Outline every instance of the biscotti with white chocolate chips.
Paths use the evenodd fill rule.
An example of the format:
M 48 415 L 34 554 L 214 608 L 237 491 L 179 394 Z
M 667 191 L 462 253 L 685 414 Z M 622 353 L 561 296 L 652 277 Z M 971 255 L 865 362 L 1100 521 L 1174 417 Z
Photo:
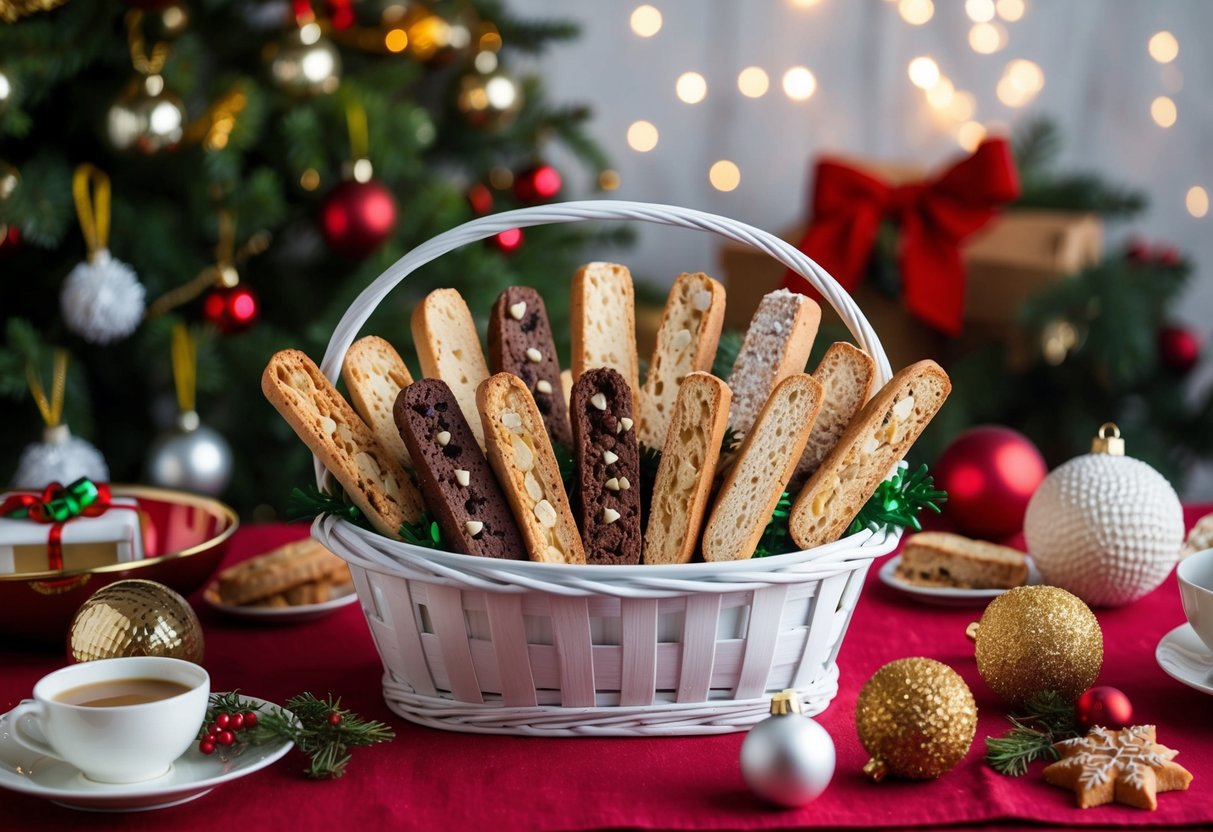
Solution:
M 371 431 L 307 355 L 297 350 L 289 349 L 275 353 L 262 375 L 262 389 L 265 396 L 344 489 L 375 529 L 386 536 L 397 538 L 401 524 L 417 522 L 424 510 L 422 498 L 402 466 L 379 442 Z
M 479 384 L 490 375 L 474 321 L 462 296 L 455 289 L 439 289 L 428 294 L 414 310 L 411 319 L 411 328 L 423 377 L 445 380 L 455 397 L 480 446 L 484 448 L 484 438 L 476 403 L 476 392 Z
M 788 491 L 797 492 L 817 469 L 870 396 L 875 374 L 875 362 L 867 353 L 847 342 L 838 342 L 831 345 L 812 374 L 823 387 L 823 404 L 798 465 L 788 485 Z
M 396 427 L 393 417 L 393 410 L 399 391 L 414 382 L 401 357 L 392 345 L 378 336 L 366 336 L 355 341 L 350 347 L 343 362 L 342 374 L 352 405 L 386 450 L 405 466 L 412 465 L 409 453 Z
M 809 549 L 838 539 L 882 481 L 901 460 L 943 404 L 951 390 L 949 377 L 935 362 L 927 360 L 915 363 L 898 372 L 863 408 L 815 473 L 799 492 L 789 518 L 790 535 L 800 548 Z
M 629 270 L 623 265 L 594 261 L 582 267 L 576 272 L 572 281 L 570 303 L 571 372 L 574 381 L 587 370 L 599 367 L 609 367 L 619 372 L 628 382 L 635 396 L 639 391 L 639 364 L 636 345 L 633 283 Z
M 500 373 L 487 378 L 477 390 L 477 403 L 485 434 L 487 456 L 514 514 L 531 560 L 552 563 L 586 563 L 586 555 L 542 418 L 525 383 L 511 373 Z

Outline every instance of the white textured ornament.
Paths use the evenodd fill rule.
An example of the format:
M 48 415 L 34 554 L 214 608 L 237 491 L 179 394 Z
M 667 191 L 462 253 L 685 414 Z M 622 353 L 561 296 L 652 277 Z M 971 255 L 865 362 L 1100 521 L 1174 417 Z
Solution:
M 55 480 L 65 485 L 83 477 L 99 482 L 109 481 L 108 468 L 99 450 L 86 440 L 72 436 L 67 426 L 63 424 L 45 429 L 42 442 L 29 445 L 22 454 L 11 483 L 12 487 L 23 489 L 41 489 Z
M 1028 549 L 1045 583 L 1063 588 L 1093 606 L 1119 606 L 1141 598 L 1159 586 L 1177 563 L 1183 540 L 1184 527 L 1182 507 L 1174 489 L 1155 469 L 1138 459 L 1107 453 L 1090 453 L 1068 461 L 1048 475 L 1031 498 L 1025 518 L 1025 536 Z
M 740 752 L 740 764 L 743 777 L 751 790 L 760 797 L 785 807 L 801 807 L 814 800 L 827 788 L 835 769 L 835 746 L 828 732 L 815 721 L 801 714 L 799 700 L 794 690 L 786 690 L 772 697 L 771 716 L 754 726 L 744 739 Z
M 106 344 L 128 337 L 138 326 L 144 314 L 145 289 L 129 265 L 112 257 L 107 249 L 98 249 L 91 258 L 77 265 L 69 275 L 63 287 L 60 298 L 62 315 L 69 329 L 90 343 Z

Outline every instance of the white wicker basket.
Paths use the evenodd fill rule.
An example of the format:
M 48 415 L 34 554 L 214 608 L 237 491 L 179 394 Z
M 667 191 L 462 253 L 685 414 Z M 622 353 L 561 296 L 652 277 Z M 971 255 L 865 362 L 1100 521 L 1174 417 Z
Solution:
M 384 697 L 392 710 L 410 721 L 450 730 L 554 736 L 707 734 L 743 730 L 767 714 L 769 693 L 796 688 L 808 715 L 822 712 L 837 692 L 837 654 L 871 562 L 896 547 L 899 535 L 862 532 L 811 550 L 755 560 L 659 566 L 578 566 L 480 558 L 419 548 L 329 517 L 316 520 L 311 534 L 349 562 L 362 608 L 384 665 Z M 877 364 L 877 385 L 892 375 L 878 338 L 849 295 L 811 259 L 773 235 L 729 219 L 689 209 L 631 202 L 585 201 L 522 209 L 474 220 L 431 239 L 396 262 L 355 300 L 335 329 L 321 367 L 335 381 L 346 352 L 374 308 L 408 274 L 441 255 L 509 228 L 591 220 L 634 220 L 709 231 L 764 251 L 803 276 L 828 300 Z M 317 461 L 317 483 L 323 484 L 327 473 Z

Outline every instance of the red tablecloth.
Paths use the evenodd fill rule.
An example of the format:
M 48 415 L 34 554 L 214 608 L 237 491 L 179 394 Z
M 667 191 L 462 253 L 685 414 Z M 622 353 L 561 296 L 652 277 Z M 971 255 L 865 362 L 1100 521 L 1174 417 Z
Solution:
M 194 596 L 206 633 L 206 663 L 216 690 L 236 689 L 280 703 L 300 691 L 340 694 L 346 707 L 394 725 L 398 736 L 391 744 L 356 751 L 348 775 L 336 781 L 314 782 L 301 777 L 302 757 L 294 752 L 278 764 L 181 806 L 120 817 L 84 814 L 24 795 L 0 791 L 0 828 L 42 829 L 121 824 L 124 829 L 214 830 L 219 829 L 496 829 L 869 827 L 999 824 L 1213 826 L 1213 701 L 1163 674 L 1153 654 L 1164 633 L 1185 622 L 1173 576 L 1147 598 L 1121 609 L 1097 611 L 1105 637 L 1105 662 L 1099 682 L 1121 688 L 1132 699 L 1138 721 L 1157 723 L 1160 741 L 1181 751 L 1178 760 L 1196 776 L 1188 793 L 1162 793 L 1156 813 L 1116 806 L 1079 811 L 1070 792 L 1044 784 L 1038 762 L 1026 778 L 1001 777 L 983 764 L 984 737 L 1006 730 L 1005 708 L 980 679 L 964 629 L 982 610 L 925 606 L 881 585 L 873 568 L 840 654 L 840 694 L 819 720 L 837 743 L 837 770 L 830 788 L 814 804 L 799 810 L 776 810 L 750 795 L 742 782 L 737 755 L 744 734 L 670 739 L 539 739 L 457 734 L 412 726 L 388 711 L 380 695 L 381 666 L 358 606 L 351 606 L 321 621 L 271 629 L 223 619 Z M 852 717 L 859 688 L 880 665 L 897 658 L 920 655 L 935 658 L 959 670 L 975 694 L 981 719 L 970 755 L 954 770 L 936 781 L 868 783 L 859 771 L 867 758 L 858 742 Z M 25 651 L 8 644 L 0 646 L 0 709 L 7 710 L 29 693 L 35 679 L 64 663 L 64 656 Z M 240 530 L 227 557 L 228 564 L 307 533 L 304 527 L 262 526 Z M 1188 508 L 1189 524 L 1211 506 Z

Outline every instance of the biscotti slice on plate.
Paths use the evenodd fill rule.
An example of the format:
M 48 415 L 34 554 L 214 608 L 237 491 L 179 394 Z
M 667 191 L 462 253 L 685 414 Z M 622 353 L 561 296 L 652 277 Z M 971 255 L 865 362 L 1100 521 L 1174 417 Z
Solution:
M 776 386 L 786 377 L 804 371 L 820 321 L 821 311 L 817 304 L 805 296 L 781 289 L 764 296 L 753 316 L 727 382 L 733 394 L 729 425 L 736 434 L 743 435 L 748 432 Z
M 529 391 L 522 380 L 510 373 L 499 373 L 485 380 L 477 390 L 477 401 L 485 433 L 488 459 L 505 493 L 523 537 L 530 560 L 554 563 L 586 563 L 586 554 L 563 485 L 548 435 L 541 416 Z
M 523 541 L 509 504 L 449 387 L 441 379 L 423 379 L 402 390 L 394 406 L 394 421 L 414 460 L 418 479 L 428 506 L 442 533 L 444 547 L 464 554 L 517 560 L 524 555 Z
M 440 289 L 432 292 L 413 310 L 411 328 L 423 377 L 443 379 L 452 391 L 479 445 L 484 448 L 484 437 L 476 404 L 476 392 L 479 385 L 489 374 L 474 321 L 464 300 L 455 289 Z
M 262 389 L 265 396 L 344 489 L 375 529 L 390 537 L 398 537 L 401 524 L 416 522 L 425 509 L 421 496 L 396 458 L 384 449 L 371 431 L 307 355 L 297 350 L 289 349 L 275 353 L 262 375 Z
M 270 599 L 311 584 L 342 584 L 351 581 L 346 562 L 311 538 L 283 545 L 265 553 L 243 561 L 220 572 L 217 581 L 218 599 L 223 603 L 233 605 L 268 604 Z M 283 606 L 291 599 L 284 598 Z
M 539 294 L 532 287 L 508 287 L 498 297 L 491 311 L 488 332 L 490 369 L 492 373 L 509 372 L 521 378 L 531 392 L 553 442 L 571 448 L 573 441 L 566 401 L 561 385 L 561 371 L 544 302 Z
M 619 372 L 629 384 L 634 395 L 639 391 L 639 371 L 635 332 L 633 283 L 629 270 L 623 265 L 594 261 L 582 267 L 573 276 L 571 291 L 571 368 L 574 381 L 587 370 L 599 367 L 609 367 Z
M 798 461 L 822 403 L 822 386 L 809 375 L 800 373 L 789 376 L 778 384 L 747 435 L 717 497 L 703 535 L 702 549 L 705 561 L 741 560 L 751 557 Z
M 816 470 L 870 396 L 875 374 L 875 362 L 866 352 L 846 342 L 838 342 L 831 345 L 811 375 L 821 383 L 823 390 L 823 404 L 800 460 L 788 486 L 788 491 L 797 492 Z
M 799 547 L 806 549 L 834 541 L 840 537 L 880 483 L 903 457 L 943 404 L 952 388 L 946 373 L 932 360 L 916 362 L 898 372 L 862 409 L 815 473 L 799 492 L 789 518 L 790 535 Z
M 946 532 L 922 532 L 909 537 L 902 548 L 896 578 L 908 584 L 932 587 L 979 588 L 1012 588 L 1026 584 L 1029 575 L 1026 555 L 1019 550 Z
M 642 549 L 639 451 L 632 411 L 631 391 L 625 379 L 612 368 L 596 368 L 583 373 L 574 384 L 571 400 L 571 412 L 578 481 L 577 502 L 579 526 L 586 553 L 586 562 L 592 564 L 639 564 Z
M 682 273 L 676 280 L 668 296 L 657 335 L 656 344 L 638 404 L 639 441 L 652 448 L 659 448 L 665 440 L 679 385 L 688 372 L 709 371 L 712 366 L 720 336 L 725 308 L 725 289 L 719 282 L 702 273 Z
M 377 336 L 367 336 L 355 341 L 348 350 L 342 368 L 342 375 L 353 406 L 364 421 L 372 430 L 382 446 L 405 465 L 412 465 L 408 450 L 401 438 L 393 418 L 393 408 L 400 390 L 411 384 L 413 380 L 401 357 L 390 343 Z
M 696 550 L 727 424 L 731 393 L 725 382 L 705 372 L 694 372 L 685 376 L 678 390 L 653 488 L 653 493 L 644 536 L 644 563 L 649 564 L 688 563 Z

